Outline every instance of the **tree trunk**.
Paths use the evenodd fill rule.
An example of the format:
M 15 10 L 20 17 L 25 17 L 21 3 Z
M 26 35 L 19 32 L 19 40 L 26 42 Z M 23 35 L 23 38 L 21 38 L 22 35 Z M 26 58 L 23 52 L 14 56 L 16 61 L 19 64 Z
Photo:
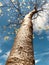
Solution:
M 35 10 L 26 15 L 20 28 L 15 39 L 14 44 L 9 56 L 7 61 L 6 64 L 7 65 L 35 65 L 34 56 L 34 54 L 32 44 L 32 30 L 33 32 L 32 25 L 33 27 L 32 22 L 32 17 L 35 12 L 36 14 Z

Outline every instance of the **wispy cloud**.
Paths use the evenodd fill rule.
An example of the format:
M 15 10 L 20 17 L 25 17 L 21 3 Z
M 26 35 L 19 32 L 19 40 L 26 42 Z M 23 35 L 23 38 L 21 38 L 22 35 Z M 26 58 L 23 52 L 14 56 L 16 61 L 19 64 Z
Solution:
M 47 39 L 49 42 L 49 36 L 48 34 Z
M 0 65 L 2 65 L 2 63 L 0 63 Z
M 0 48 L 0 53 L 2 53 L 2 50 Z
M 43 52 L 45 53 L 36 54 L 35 57 L 40 56 L 42 56 L 49 55 L 49 52 Z
M 35 64 L 36 64 L 41 61 L 39 60 L 41 59 L 36 59 L 38 60 L 35 60 Z
M 46 52 L 41 54 L 42 56 L 47 55 L 49 55 L 49 52 Z
M 2 57 L 5 61 L 6 60 L 10 53 L 10 51 L 7 52 L 3 55 L 0 57 L 1 60 Z

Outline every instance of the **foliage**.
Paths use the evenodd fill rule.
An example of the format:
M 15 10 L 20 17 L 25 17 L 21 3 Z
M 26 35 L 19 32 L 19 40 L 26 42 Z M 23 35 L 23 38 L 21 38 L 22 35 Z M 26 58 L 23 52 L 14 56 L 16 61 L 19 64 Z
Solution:
M 7 35 L 15 35 L 15 30 L 19 28 L 21 24 L 20 23 L 20 22 L 28 12 L 29 12 L 36 8 L 37 10 L 41 9 L 41 11 L 45 10 L 43 9 L 43 5 L 44 5 L 49 1 L 45 0 L 1 0 L 0 5 L 0 22 L 1 20 L 0 25 L 0 34 L 6 34 L 4 39 L 6 40 L 10 37 L 6 37 Z M 33 17 L 33 19 L 37 18 L 39 15 L 40 17 L 39 13 L 36 13 Z M 38 28 L 41 29 L 41 27 Z M 5 19 L 5 17 L 6 17 L 6 18 Z M 11 34 L 9 34 L 9 33 L 10 33 Z

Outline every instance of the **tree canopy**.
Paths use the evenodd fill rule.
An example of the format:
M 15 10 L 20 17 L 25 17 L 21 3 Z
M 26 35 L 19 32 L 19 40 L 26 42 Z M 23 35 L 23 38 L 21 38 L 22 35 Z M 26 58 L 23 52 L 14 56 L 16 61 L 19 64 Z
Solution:
M 1 43 L 0 46 L 3 46 L 4 47 L 3 45 L 4 45 L 4 43 L 6 44 L 8 42 L 8 45 L 6 47 L 8 47 L 8 45 L 12 46 L 12 45 L 10 45 L 10 44 L 12 44 L 14 38 L 15 38 L 15 35 L 17 32 L 21 24 L 21 22 L 27 13 L 28 14 L 30 11 L 32 11 L 33 9 L 41 10 L 33 16 L 32 20 L 33 20 L 33 28 L 34 28 L 34 32 L 37 32 L 38 31 L 38 32 L 42 30 L 46 30 L 47 31 L 49 29 L 49 24 L 48 24 L 49 22 L 48 22 L 49 19 L 48 18 L 49 17 L 49 0 L 0 0 L 0 39 L 1 39 Z M 7 50 L 9 50 L 9 49 L 5 50 L 5 52 L 4 53 L 7 52 Z M 35 38 L 33 34 L 33 38 Z M 12 42 L 10 42 L 12 40 Z M 40 22 L 39 21 L 40 20 Z M 2 40 L 4 40 L 2 41 Z M 9 44 L 9 43 L 11 43 Z M 10 47 L 11 48 L 11 47 Z M 6 48 L 5 49 L 6 49 Z M 3 54 L 3 53 L 2 54 Z

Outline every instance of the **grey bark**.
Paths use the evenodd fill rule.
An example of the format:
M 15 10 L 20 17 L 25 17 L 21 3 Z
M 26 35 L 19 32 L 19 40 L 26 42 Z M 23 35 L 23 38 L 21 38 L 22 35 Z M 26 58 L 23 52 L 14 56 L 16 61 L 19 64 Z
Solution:
M 26 15 L 20 28 L 15 39 L 14 44 L 11 51 L 6 63 L 6 65 L 35 65 L 34 56 L 34 54 L 32 44 L 32 34 L 33 30 L 32 26 L 33 28 L 32 21 L 32 17 L 36 12 L 34 9 L 33 11 Z

